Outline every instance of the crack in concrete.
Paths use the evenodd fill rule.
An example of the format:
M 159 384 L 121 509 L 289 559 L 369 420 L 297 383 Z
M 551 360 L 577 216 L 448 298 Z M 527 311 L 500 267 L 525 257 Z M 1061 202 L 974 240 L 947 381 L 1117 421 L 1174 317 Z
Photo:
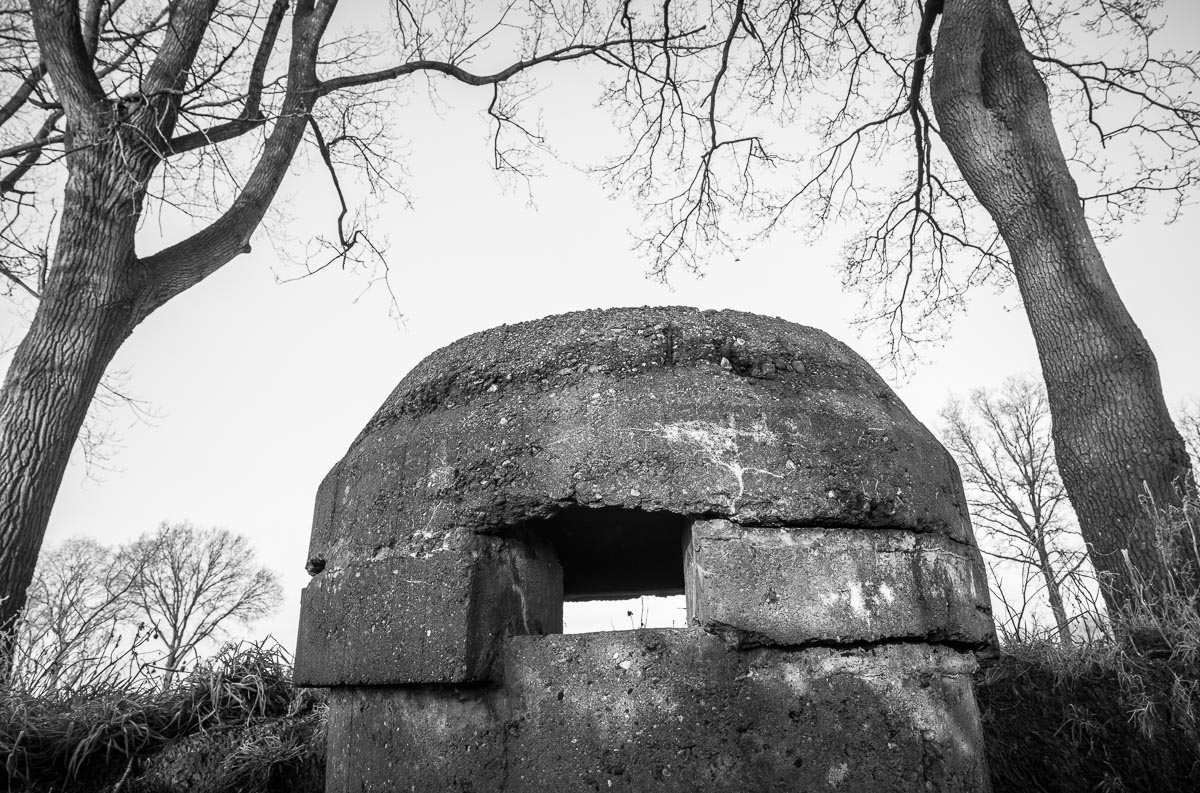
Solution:
M 727 427 L 711 422 L 696 420 L 666 424 L 658 424 L 652 429 L 629 428 L 654 434 L 670 443 L 691 447 L 711 464 L 725 469 L 730 473 L 738 487 L 737 495 L 730 499 L 730 512 L 735 515 L 739 502 L 745 493 L 745 475 L 752 473 L 783 479 L 783 475 L 766 469 L 743 466 L 740 461 L 741 450 L 738 439 L 747 439 L 760 444 L 775 446 L 779 444 L 779 436 L 760 419 L 748 430 L 740 430 L 735 427 Z

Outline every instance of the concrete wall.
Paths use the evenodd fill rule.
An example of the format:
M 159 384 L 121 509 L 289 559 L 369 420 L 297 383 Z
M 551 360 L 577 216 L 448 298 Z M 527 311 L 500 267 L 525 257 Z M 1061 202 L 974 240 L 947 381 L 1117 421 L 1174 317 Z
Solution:
M 878 647 L 732 650 L 718 638 L 697 629 L 641 630 L 615 633 L 518 637 L 509 641 L 503 661 L 503 685 L 445 689 L 426 687 L 340 688 L 331 691 L 327 791 L 503 791 L 507 793 L 546 791 L 657 791 L 743 793 L 747 791 L 975 792 L 987 790 L 980 727 L 971 682 L 974 660 L 969 654 L 918 644 L 882 645 Z

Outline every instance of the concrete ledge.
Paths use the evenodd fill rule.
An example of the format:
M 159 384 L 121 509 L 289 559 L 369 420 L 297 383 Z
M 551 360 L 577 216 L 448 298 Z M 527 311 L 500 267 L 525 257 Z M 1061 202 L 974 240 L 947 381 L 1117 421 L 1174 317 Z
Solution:
M 476 550 L 446 551 L 421 559 L 394 557 L 355 564 L 316 575 L 303 592 L 295 671 L 295 683 L 305 686 L 378 685 L 420 683 L 462 683 L 489 680 L 504 639 L 512 635 L 562 632 L 562 571 L 551 551 L 513 541 L 481 540 Z
M 734 646 L 797 645 L 814 642 L 856 642 L 914 638 L 976 645 L 991 642 L 994 634 L 985 576 L 977 551 L 938 534 L 920 534 L 904 530 L 744 528 L 723 519 L 692 523 L 684 561 L 689 623 L 719 634 Z

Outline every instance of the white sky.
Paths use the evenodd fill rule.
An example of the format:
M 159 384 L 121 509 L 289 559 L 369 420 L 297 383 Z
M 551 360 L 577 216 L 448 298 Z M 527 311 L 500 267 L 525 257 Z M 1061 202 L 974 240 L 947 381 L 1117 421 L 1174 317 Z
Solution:
M 850 327 L 859 297 L 841 290 L 837 239 L 816 247 L 780 234 L 742 254 L 739 261 L 716 261 L 701 279 L 677 272 L 670 287 L 645 279 L 646 264 L 633 256 L 627 231 L 639 221 L 628 202 L 612 201 L 587 177 L 550 162 L 548 178 L 534 184 L 535 209 L 522 192 L 506 192 L 489 168 L 486 122 L 479 116 L 490 95 L 483 90 L 447 92 L 455 106 L 434 114 L 415 101 L 395 111 L 393 122 L 408 140 L 405 183 L 414 206 L 391 200 L 375 207 L 379 227 L 389 231 L 391 282 L 404 316 L 402 327 L 388 317 L 388 294 L 359 275 L 332 270 L 282 286 L 275 277 L 295 275 L 260 234 L 253 253 L 237 260 L 148 319 L 120 351 L 112 368 L 130 370 L 129 391 L 159 415 L 148 426 L 124 412 L 113 414 L 121 440 L 98 481 L 87 478 L 78 454 L 63 482 L 46 541 L 87 534 L 116 545 L 171 519 L 223 526 L 251 537 L 264 562 L 280 572 L 287 596 L 277 616 L 259 624 L 252 634 L 271 633 L 289 648 L 294 644 L 315 487 L 401 377 L 422 357 L 461 336 L 488 327 L 589 307 L 674 304 L 746 310 L 820 327 L 872 359 L 879 341 Z M 1170 227 L 1149 218 L 1103 248 L 1107 264 L 1127 305 L 1158 356 L 1169 405 L 1200 393 L 1195 347 L 1200 335 L 1197 208 Z M 1037 371 L 1034 345 L 1015 293 L 996 296 L 980 291 L 941 349 L 930 349 L 907 383 L 884 374 L 916 415 L 933 428 L 949 393 L 999 384 L 1007 375 Z M 283 200 L 294 221 L 277 228 L 297 242 L 332 230 L 331 198 L 323 174 L 288 181 Z M 589 121 L 582 114 L 562 136 L 548 123 L 553 142 L 571 158 L 587 151 Z M 1191 7 L 1173 34 L 1194 47 L 1200 40 L 1200 15 Z M 6 329 L 20 326 L 19 312 L 4 308 Z M 1191 0 L 1168 3 L 1181 11 Z

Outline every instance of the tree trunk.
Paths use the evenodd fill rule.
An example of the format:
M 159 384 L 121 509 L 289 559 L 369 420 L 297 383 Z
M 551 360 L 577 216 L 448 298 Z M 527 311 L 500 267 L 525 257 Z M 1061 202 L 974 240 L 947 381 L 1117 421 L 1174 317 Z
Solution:
M 1167 564 L 1143 499 L 1149 497 L 1159 509 L 1180 503 L 1178 488 L 1191 478 L 1185 446 L 1167 411 L 1155 358 L 1117 293 L 1090 232 L 1076 186 L 1070 174 L 1053 125 L 1045 86 L 1034 66 L 1006 0 L 945 0 L 931 79 L 931 96 L 943 139 L 976 197 L 992 216 L 1007 245 L 1037 347 L 1050 402 L 1057 462 L 1112 615 L 1117 615 L 1141 587 L 1152 605 L 1172 592 L 1196 593 L 1194 546 L 1186 539 L 1166 544 Z
M 249 249 L 249 240 L 273 198 L 301 141 L 321 85 L 316 75 L 317 51 L 337 1 L 295 3 L 286 93 L 273 129 L 256 164 L 228 211 L 200 232 L 143 260 L 135 255 L 134 236 L 149 179 L 160 162 L 174 151 L 171 143 L 179 105 L 194 60 L 215 11 L 216 0 L 172 4 L 169 31 L 142 79 L 138 103 L 109 98 L 90 64 L 91 57 L 81 36 L 78 3 L 44 0 L 31 6 L 38 43 L 65 112 L 68 178 L 54 259 L 32 326 L 16 352 L 0 392 L 0 681 L 7 676 L 4 647 L 12 638 L 12 621 L 23 606 L 52 507 L 76 438 L 104 369 L 136 325 L 159 307 Z M 275 0 L 277 26 L 287 4 Z
M 140 206 L 140 193 L 119 154 L 119 146 L 96 145 L 73 154 L 55 255 L 40 303 L 29 330 L 14 355 L 0 394 L 0 634 L 9 637 L 11 624 L 23 606 L 56 495 L 89 404 L 109 362 L 132 329 L 133 306 L 139 287 L 133 237 Z
M 1069 621 L 1067 617 L 1059 583 L 1056 578 L 1047 547 L 1044 534 L 1032 538 L 1038 558 L 1039 568 L 1045 582 L 1050 608 L 1055 621 L 1061 644 L 1068 645 L 1073 643 Z
M 163 664 L 164 669 L 163 682 L 163 690 L 169 690 L 173 684 L 177 670 L 179 650 L 178 645 L 178 641 L 176 637 L 172 637 L 168 644 L 168 652 Z

